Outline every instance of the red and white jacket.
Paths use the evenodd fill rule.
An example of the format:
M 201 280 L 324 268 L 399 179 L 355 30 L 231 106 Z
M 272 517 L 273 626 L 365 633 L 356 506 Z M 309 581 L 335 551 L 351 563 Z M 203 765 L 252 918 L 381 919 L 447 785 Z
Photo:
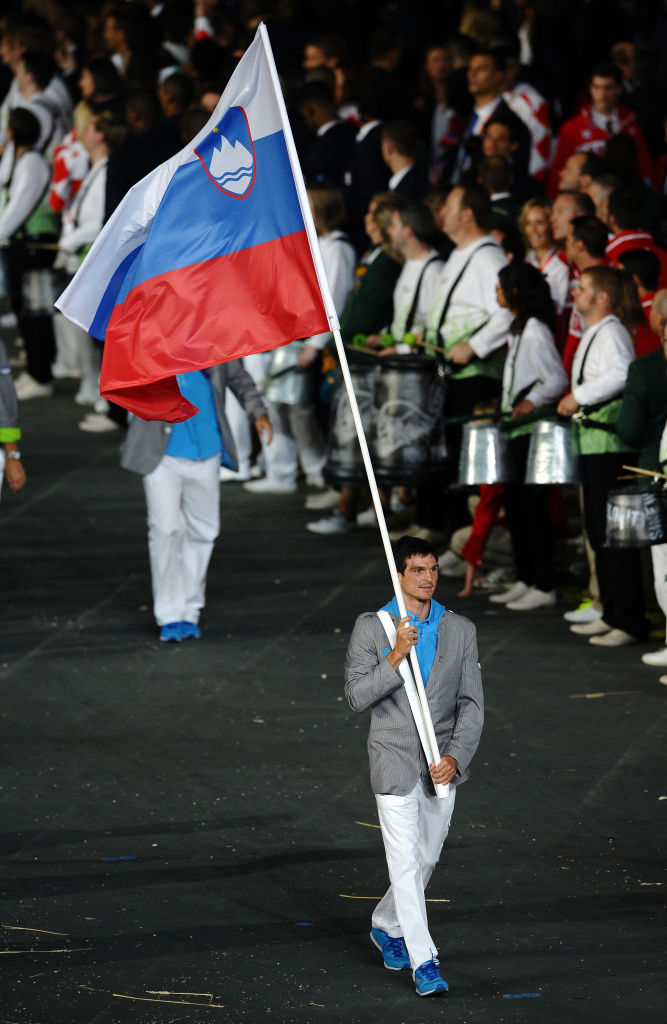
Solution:
M 515 84 L 514 88 L 505 92 L 503 98 L 510 108 L 526 124 L 531 136 L 531 147 L 528 172 L 540 182 L 546 181 L 551 155 L 552 137 L 550 115 L 548 105 L 543 96 L 530 84 L 524 82 Z
M 618 267 L 618 258 L 621 254 L 631 250 L 648 250 L 654 253 L 660 261 L 660 276 L 658 287 L 663 288 L 667 287 L 667 251 L 657 246 L 649 232 L 640 229 L 622 231 L 615 235 L 607 245 L 606 254 L 608 260 L 613 266 Z
M 606 141 L 612 136 L 609 132 L 595 124 L 590 115 L 590 106 L 585 106 L 579 114 L 564 123 L 559 133 L 557 146 L 549 177 L 547 193 L 550 197 L 554 197 L 558 191 L 560 173 L 570 155 L 575 152 L 594 152 L 602 155 Z M 620 122 L 618 134 L 629 135 L 636 140 L 639 150 L 639 164 L 642 175 L 646 179 L 652 180 L 654 172 L 653 161 L 645 141 L 642 130 L 633 112 L 627 108 L 620 106 L 616 110 Z

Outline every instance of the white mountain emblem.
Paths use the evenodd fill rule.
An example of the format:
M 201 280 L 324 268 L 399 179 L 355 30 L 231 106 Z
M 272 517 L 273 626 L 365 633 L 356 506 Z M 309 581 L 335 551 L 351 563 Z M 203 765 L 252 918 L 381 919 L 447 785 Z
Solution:
M 210 174 L 219 186 L 227 191 L 239 196 L 246 191 L 251 182 L 253 174 L 253 155 L 238 139 L 232 146 L 225 136 L 220 134 L 221 144 L 220 148 L 215 147 L 212 152 L 209 167 Z

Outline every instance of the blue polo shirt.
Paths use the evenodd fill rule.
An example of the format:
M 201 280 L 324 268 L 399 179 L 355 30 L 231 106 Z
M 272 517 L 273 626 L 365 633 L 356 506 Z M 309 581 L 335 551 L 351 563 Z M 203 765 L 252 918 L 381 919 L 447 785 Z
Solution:
M 218 453 L 224 453 L 224 447 L 217 419 L 212 388 L 208 374 L 205 370 L 198 370 L 176 375 L 181 395 L 197 407 L 198 412 L 188 420 L 173 425 L 166 450 L 167 455 L 199 461 L 204 460 Z
M 408 616 L 411 624 L 416 626 L 419 632 L 419 636 L 416 648 L 417 657 L 425 687 L 435 658 L 438 635 L 438 624 L 446 608 L 431 598 L 429 614 L 426 619 L 422 620 L 408 612 Z M 396 598 L 395 597 L 381 609 L 397 617 L 401 617 Z

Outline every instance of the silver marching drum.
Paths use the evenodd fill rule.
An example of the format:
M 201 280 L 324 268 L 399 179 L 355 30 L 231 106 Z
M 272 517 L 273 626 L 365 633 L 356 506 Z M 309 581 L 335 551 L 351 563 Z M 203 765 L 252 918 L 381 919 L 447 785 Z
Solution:
M 572 445 L 572 428 L 569 422 L 563 422 L 548 420 L 541 420 L 533 423 L 531 434 L 526 467 L 525 483 L 533 485 L 568 484 L 578 484 L 582 482 L 579 456 L 574 453 Z
M 619 549 L 643 547 L 667 543 L 667 509 L 665 493 L 661 486 L 651 483 L 638 483 L 619 489 L 609 491 L 607 498 L 606 515 L 606 547 Z
M 334 389 L 330 413 L 326 463 L 324 469 L 325 479 L 336 484 L 362 484 L 366 478 L 361 452 L 346 387 L 341 378 Z M 375 361 L 357 359 L 350 353 L 349 369 L 365 436 L 370 439 L 374 421 L 374 386 L 377 367 Z
M 516 481 L 516 468 L 513 461 L 507 437 L 497 424 L 481 421 L 472 421 L 464 424 L 459 461 L 458 482 L 459 486 L 476 486 L 481 484 L 510 483 Z
M 264 392 L 267 399 L 278 404 L 283 404 L 293 405 L 306 403 L 312 400 L 313 396 L 312 374 L 307 370 L 303 371 L 296 369 L 296 362 L 304 347 L 305 343 L 301 340 L 297 340 L 274 350 L 268 375 L 264 385 Z

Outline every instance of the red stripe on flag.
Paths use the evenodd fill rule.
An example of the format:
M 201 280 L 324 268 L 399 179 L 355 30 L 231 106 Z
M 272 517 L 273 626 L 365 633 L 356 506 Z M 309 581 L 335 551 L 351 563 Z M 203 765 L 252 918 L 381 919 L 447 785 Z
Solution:
M 100 388 L 102 395 L 144 418 L 177 422 L 193 415 L 193 407 L 180 396 L 174 375 L 272 349 L 294 340 L 327 331 L 329 327 L 306 233 L 302 231 L 235 253 L 153 278 L 132 289 L 123 303 L 114 308 L 106 333 Z

